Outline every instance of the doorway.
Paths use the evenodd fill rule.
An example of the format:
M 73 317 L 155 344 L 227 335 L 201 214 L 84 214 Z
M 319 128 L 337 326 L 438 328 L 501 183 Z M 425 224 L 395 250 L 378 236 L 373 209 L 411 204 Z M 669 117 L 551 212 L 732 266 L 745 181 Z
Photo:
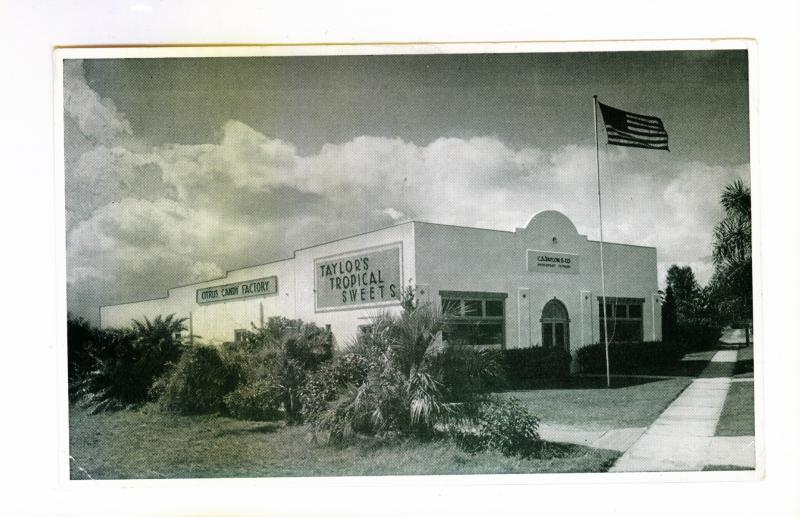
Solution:
M 553 298 L 543 307 L 541 321 L 542 335 L 542 346 L 546 348 L 559 348 L 568 352 L 570 351 L 569 340 L 569 319 L 568 312 L 564 304 L 560 300 Z

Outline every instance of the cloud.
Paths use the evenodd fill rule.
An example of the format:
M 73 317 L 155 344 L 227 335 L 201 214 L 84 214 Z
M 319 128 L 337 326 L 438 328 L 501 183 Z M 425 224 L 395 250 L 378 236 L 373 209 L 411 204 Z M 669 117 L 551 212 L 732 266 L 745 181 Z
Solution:
M 166 287 L 220 276 L 225 270 L 289 256 L 295 249 L 415 218 L 444 223 L 512 230 L 525 224 L 533 213 L 552 208 L 564 211 L 582 232 L 595 239 L 598 233 L 596 181 L 593 146 L 566 146 L 550 151 L 534 148 L 514 149 L 494 137 L 441 138 L 422 146 L 396 138 L 361 136 L 345 143 L 324 145 L 317 154 L 302 156 L 292 144 L 266 136 L 238 121 L 224 123 L 220 142 L 195 145 L 166 145 L 142 151 L 97 143 L 68 169 L 68 207 L 76 214 L 68 234 L 68 275 L 70 304 L 91 317 L 99 304 L 164 295 Z M 658 246 L 660 276 L 671 263 L 691 264 L 703 283 L 713 270 L 709 260 L 712 226 L 721 216 L 718 198 L 723 186 L 738 177 L 748 177 L 748 167 L 724 167 L 675 161 L 666 153 L 648 153 L 614 149 L 602 155 L 604 218 L 606 240 Z
M 74 119 L 83 135 L 95 143 L 108 144 L 118 137 L 126 135 L 132 135 L 132 129 L 130 123 L 123 114 L 119 112 L 111 99 L 103 98 L 90 88 L 85 79 L 82 60 L 64 60 L 64 107 L 65 113 Z

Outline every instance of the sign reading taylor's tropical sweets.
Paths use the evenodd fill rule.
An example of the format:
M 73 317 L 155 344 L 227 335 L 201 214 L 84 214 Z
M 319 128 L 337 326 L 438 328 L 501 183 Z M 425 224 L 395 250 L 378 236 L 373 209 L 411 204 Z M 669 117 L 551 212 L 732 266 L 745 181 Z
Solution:
M 579 256 L 574 254 L 559 253 L 546 251 L 528 250 L 528 271 L 535 272 L 551 272 L 575 274 L 579 273 Z
M 263 278 L 235 283 L 203 288 L 197 290 L 196 297 L 197 303 L 201 304 L 255 296 L 261 296 L 277 294 L 277 276 L 271 276 Z
M 400 298 L 401 282 L 400 245 L 394 245 L 390 247 L 374 250 L 366 250 L 335 257 L 315 260 L 316 309 L 332 309 L 344 307 L 363 306 L 397 302 Z

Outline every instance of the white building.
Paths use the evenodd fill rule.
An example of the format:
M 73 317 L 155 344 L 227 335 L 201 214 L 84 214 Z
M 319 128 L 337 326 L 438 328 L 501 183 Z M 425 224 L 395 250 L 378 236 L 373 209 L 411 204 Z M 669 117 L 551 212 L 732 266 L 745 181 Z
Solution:
M 554 346 L 572 351 L 603 340 L 599 243 L 579 234 L 571 220 L 557 211 L 543 211 L 532 218 L 526 227 L 510 232 L 413 221 L 295 251 L 292 258 L 228 272 L 223 278 L 170 289 L 164 298 L 100 307 L 101 327 L 127 327 L 133 319 L 170 314 L 191 318 L 193 333 L 206 342 L 217 343 L 236 340 L 238 332 L 260 324 L 271 316 L 286 316 L 330 327 L 339 344 L 345 343 L 380 310 L 398 312 L 401 288 L 413 285 L 418 301 L 433 303 L 459 315 L 450 338 L 473 344 L 507 348 Z M 655 248 L 604 242 L 604 255 L 609 335 L 616 341 L 660 341 L 661 329 Z

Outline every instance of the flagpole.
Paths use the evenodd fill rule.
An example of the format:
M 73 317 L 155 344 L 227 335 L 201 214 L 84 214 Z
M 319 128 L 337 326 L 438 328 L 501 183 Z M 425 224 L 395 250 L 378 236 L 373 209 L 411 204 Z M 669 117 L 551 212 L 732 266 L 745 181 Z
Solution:
M 599 220 L 600 236 L 600 264 L 601 280 L 602 310 L 604 334 L 605 356 L 606 367 L 607 387 L 611 387 L 610 376 L 609 347 L 608 341 L 607 318 L 608 320 L 604 275 L 603 235 L 602 204 L 600 174 L 599 149 L 599 138 L 597 124 L 597 104 L 598 100 L 597 95 L 593 95 L 593 111 L 596 149 L 596 165 L 598 192 Z

